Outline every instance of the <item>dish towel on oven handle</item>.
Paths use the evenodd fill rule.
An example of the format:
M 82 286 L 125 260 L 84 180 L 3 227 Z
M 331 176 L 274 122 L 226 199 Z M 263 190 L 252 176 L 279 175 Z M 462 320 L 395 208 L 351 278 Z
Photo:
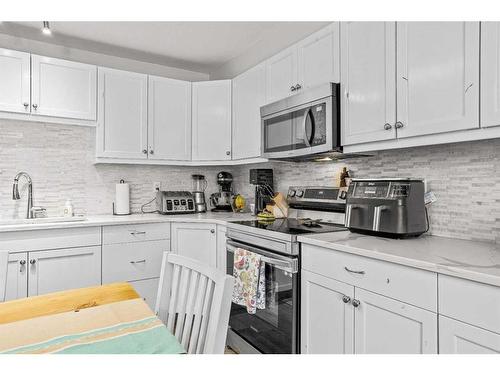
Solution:
M 265 309 L 266 305 L 266 289 L 265 264 L 261 259 L 260 255 L 244 249 L 239 248 L 234 251 L 234 260 L 233 275 L 235 279 L 235 283 L 233 292 L 232 301 L 238 305 L 245 306 L 249 314 L 255 314 L 257 309 Z

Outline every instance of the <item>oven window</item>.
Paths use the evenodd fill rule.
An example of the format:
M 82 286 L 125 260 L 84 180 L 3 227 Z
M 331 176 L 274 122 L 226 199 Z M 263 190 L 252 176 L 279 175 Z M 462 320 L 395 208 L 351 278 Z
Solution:
M 296 320 L 294 316 L 297 308 L 297 284 L 298 280 L 296 275 L 266 264 L 265 270 L 266 278 L 266 308 L 262 310 L 258 309 L 256 314 L 248 314 L 244 306 L 232 304 L 229 325 L 231 329 L 254 347 L 263 353 L 276 354 L 295 353 Z M 227 273 L 232 275 L 234 254 L 227 252 Z

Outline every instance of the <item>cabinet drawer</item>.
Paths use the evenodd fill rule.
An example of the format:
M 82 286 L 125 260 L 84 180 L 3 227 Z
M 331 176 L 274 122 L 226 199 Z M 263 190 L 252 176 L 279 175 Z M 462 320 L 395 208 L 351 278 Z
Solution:
M 68 248 L 88 246 L 95 246 L 101 244 L 101 235 L 100 227 L 85 227 L 81 228 L 73 228 L 57 229 L 37 230 L 6 232 L 0 233 L 0 250 L 7 250 L 11 252 L 31 251 L 64 248 Z
M 437 312 L 437 274 L 432 272 L 417 269 L 388 262 L 373 259 L 314 246 L 302 244 L 302 268 L 352 285 L 356 286 L 420 307 Z
M 153 223 L 151 224 L 133 224 L 127 225 L 107 226 L 103 227 L 103 244 L 110 244 L 121 243 L 136 242 L 156 240 L 164 240 L 170 238 L 170 223 Z
M 122 281 L 131 281 L 159 277 L 160 273 L 163 252 L 170 251 L 170 242 L 166 240 L 153 241 L 134 243 L 103 245 L 102 251 L 102 277 L 103 283 L 108 283 Z
M 135 281 L 130 283 L 143 300 L 148 304 L 150 308 L 154 311 L 159 283 L 159 278 L 150 279 Z
M 446 316 L 495 332 L 500 334 L 500 287 L 493 286 L 459 278 L 443 275 L 439 275 L 438 279 L 439 291 L 439 313 Z

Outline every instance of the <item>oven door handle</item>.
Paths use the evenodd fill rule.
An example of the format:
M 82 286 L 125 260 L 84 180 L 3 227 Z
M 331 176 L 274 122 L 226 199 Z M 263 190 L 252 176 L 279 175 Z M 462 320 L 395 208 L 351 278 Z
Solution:
M 227 241 L 226 246 L 227 251 L 233 253 L 239 248 L 253 252 L 261 256 L 261 261 L 273 266 L 284 271 L 292 273 L 298 273 L 298 259 L 294 258 L 281 257 L 262 250 L 245 244 L 236 243 L 232 241 Z

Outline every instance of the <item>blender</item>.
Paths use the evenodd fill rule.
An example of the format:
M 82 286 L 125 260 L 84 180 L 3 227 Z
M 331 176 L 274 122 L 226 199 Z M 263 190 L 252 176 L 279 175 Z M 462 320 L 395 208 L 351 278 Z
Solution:
M 195 205 L 195 211 L 198 213 L 202 213 L 207 211 L 207 207 L 205 199 L 205 191 L 207 187 L 207 181 L 204 175 L 196 174 L 192 174 L 193 184 L 193 194 Z

